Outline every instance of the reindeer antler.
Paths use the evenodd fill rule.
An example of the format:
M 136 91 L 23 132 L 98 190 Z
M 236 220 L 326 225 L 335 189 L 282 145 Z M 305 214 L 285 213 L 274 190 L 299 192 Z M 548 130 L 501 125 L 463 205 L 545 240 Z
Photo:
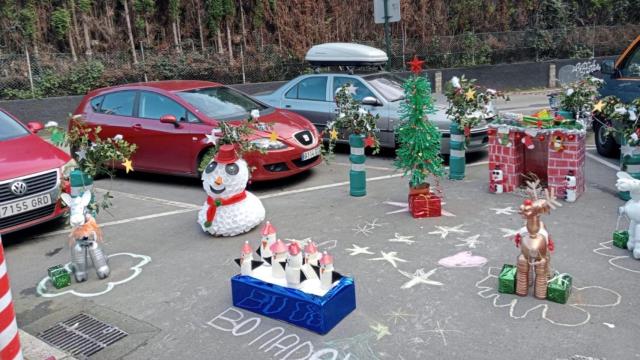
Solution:
M 561 207 L 562 205 L 561 203 L 556 200 L 555 193 L 555 189 L 553 188 L 552 187 L 550 192 L 548 189 L 543 190 L 545 191 L 545 195 L 546 201 L 551 209 L 555 210 L 557 207 Z
M 538 199 L 538 192 L 540 181 L 541 180 L 537 179 L 533 181 L 526 181 L 527 185 L 527 189 L 526 191 L 530 196 L 533 201 L 539 200 Z

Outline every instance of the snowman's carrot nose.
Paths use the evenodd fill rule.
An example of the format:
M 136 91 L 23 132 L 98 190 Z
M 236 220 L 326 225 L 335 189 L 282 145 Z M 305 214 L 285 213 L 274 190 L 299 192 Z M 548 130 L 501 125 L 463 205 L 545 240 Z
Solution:
M 217 176 L 215 180 L 215 184 L 217 185 L 221 185 L 223 183 L 223 179 L 219 176 Z

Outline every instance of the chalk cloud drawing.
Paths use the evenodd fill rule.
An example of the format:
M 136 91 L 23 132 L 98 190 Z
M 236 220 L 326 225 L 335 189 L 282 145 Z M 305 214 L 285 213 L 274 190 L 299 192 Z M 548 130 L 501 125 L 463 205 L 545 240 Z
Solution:
M 480 267 L 486 264 L 488 260 L 481 256 L 475 256 L 469 251 L 463 251 L 451 256 L 440 259 L 438 262 L 439 265 L 450 268 Z
M 96 283 L 105 284 L 106 288 L 103 290 L 89 293 L 70 289 L 58 292 L 48 292 L 51 291 L 58 291 L 52 286 L 48 286 L 50 283 L 49 277 L 44 277 L 37 286 L 37 292 L 41 297 L 50 298 L 70 294 L 80 297 L 93 297 L 102 295 L 107 293 L 114 289 L 115 287 L 129 282 L 141 274 L 143 267 L 152 260 L 149 256 L 130 253 L 116 253 L 108 256 L 109 260 L 116 257 L 129 257 L 140 260 L 128 269 L 132 271 L 132 274 L 121 280 L 113 281 L 100 280 L 96 280 Z M 67 263 L 64 267 L 70 270 L 70 263 Z M 71 288 L 77 283 L 72 283 Z M 107 279 L 111 280 L 114 276 Z
M 416 270 L 413 274 L 400 270 L 398 270 L 402 275 L 410 279 L 401 286 L 401 289 L 408 289 L 413 287 L 417 285 L 427 285 L 442 286 L 443 283 L 430 279 L 431 276 L 434 275 L 438 268 L 435 268 L 425 273 L 423 268 L 421 268 Z
M 613 241 L 612 240 L 598 244 L 601 246 L 593 250 L 594 253 L 609 258 L 609 264 L 619 269 L 633 273 L 640 274 L 640 260 L 635 259 L 631 256 L 631 252 L 625 249 L 620 249 L 612 245 Z
M 515 295 L 497 293 L 497 287 L 498 277 L 501 269 L 496 267 L 489 267 L 486 276 L 475 284 L 479 296 L 492 301 L 493 308 L 509 308 L 509 316 L 513 319 L 525 319 L 530 313 L 532 317 L 538 315 L 543 319 L 554 325 L 569 327 L 575 327 L 587 324 L 591 318 L 590 309 L 614 307 L 621 303 L 621 295 L 613 290 L 599 286 L 573 287 L 571 296 L 567 304 L 561 304 L 529 298 L 520 298 Z

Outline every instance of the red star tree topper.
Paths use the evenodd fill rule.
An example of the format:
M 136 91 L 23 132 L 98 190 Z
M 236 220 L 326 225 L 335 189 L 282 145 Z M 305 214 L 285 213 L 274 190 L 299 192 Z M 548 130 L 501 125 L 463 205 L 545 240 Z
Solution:
M 411 62 L 406 63 L 410 65 L 410 71 L 417 75 L 419 75 L 422 71 L 422 67 L 424 63 L 424 61 L 420 60 L 419 59 L 415 54 Z

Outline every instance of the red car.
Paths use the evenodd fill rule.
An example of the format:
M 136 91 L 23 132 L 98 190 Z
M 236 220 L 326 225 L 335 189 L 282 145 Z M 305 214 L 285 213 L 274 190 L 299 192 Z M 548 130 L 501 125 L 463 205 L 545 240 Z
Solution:
M 217 83 L 202 81 L 185 81 L 177 80 L 130 84 L 94 90 L 85 96 L 73 114 L 81 115 L 89 126 L 100 126 L 105 137 L 123 136 L 125 140 L 138 145 L 132 160 L 135 170 L 191 176 L 198 176 L 198 166 L 203 156 L 211 146 L 206 136 L 223 121 L 232 124 L 245 121 L 253 110 L 258 110 L 260 114 L 259 121 L 266 126 L 259 128 L 250 140 L 265 150 L 265 154 L 254 152 L 243 156 L 254 169 L 252 179 L 257 181 L 281 178 L 305 171 L 320 163 L 320 137 L 312 123 L 303 117 L 291 112 L 270 107 L 240 92 Z M 277 135 L 277 141 L 268 138 L 273 130 Z
M 67 208 L 63 207 L 59 199 L 60 192 L 64 185 L 63 172 L 64 168 L 71 159 L 66 153 L 34 134 L 44 127 L 39 123 L 32 122 L 25 126 L 9 114 L 0 109 L 0 234 L 12 232 L 57 218 L 66 212 Z

